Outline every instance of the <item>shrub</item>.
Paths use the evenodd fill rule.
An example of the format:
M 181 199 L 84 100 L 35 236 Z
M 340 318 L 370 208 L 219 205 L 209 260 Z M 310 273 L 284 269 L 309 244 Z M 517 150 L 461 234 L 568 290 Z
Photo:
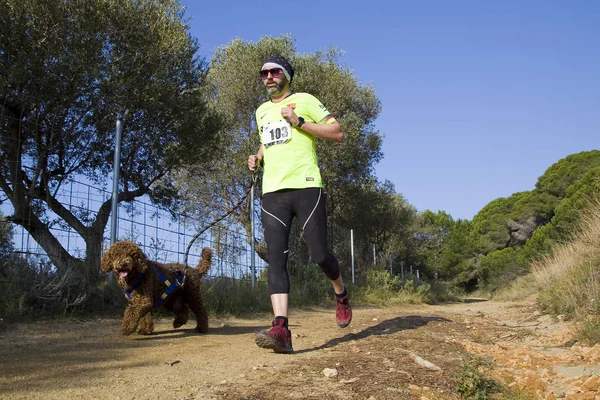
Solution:
M 3 295 L 0 301 L 0 313 L 9 318 L 20 318 L 30 316 L 50 316 L 58 314 L 97 312 L 112 312 L 120 310 L 124 304 L 122 295 L 117 293 L 118 289 L 116 285 L 111 285 L 105 280 L 96 286 L 88 282 L 98 282 L 98 279 L 83 275 L 81 271 L 73 267 L 59 271 L 45 259 L 33 257 L 25 258 L 14 255 L 0 260 L 0 289 Z
M 432 289 L 432 284 L 421 280 L 417 280 L 415 276 L 409 275 L 403 281 L 398 275 L 390 275 L 388 271 L 383 269 L 372 269 L 367 272 L 367 277 L 365 285 L 356 289 L 353 298 L 362 303 L 382 306 L 387 305 L 408 304 L 431 303 L 437 301 L 437 294 Z M 440 294 L 446 292 L 442 285 L 437 283 L 433 285 Z
M 541 309 L 552 314 L 560 314 L 586 321 L 588 317 L 600 317 L 599 297 L 600 293 L 600 203 L 595 199 L 581 215 L 580 223 L 574 233 L 570 241 L 559 245 L 555 245 L 551 253 L 532 263 L 532 271 L 540 291 L 538 298 L 538 302 Z
M 499 289 L 508 285 L 518 277 L 527 272 L 527 267 L 525 263 L 521 261 L 519 254 L 521 249 L 509 247 L 488 254 L 480 260 L 480 272 L 479 276 L 481 288 L 493 293 Z

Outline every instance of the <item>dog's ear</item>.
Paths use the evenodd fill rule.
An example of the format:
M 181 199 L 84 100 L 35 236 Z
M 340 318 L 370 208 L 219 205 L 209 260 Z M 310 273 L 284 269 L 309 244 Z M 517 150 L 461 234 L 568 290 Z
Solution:
M 104 272 L 110 272 L 112 269 L 112 254 L 110 249 L 109 249 L 102 258 L 101 261 L 101 270 Z
M 147 258 L 140 247 L 136 245 L 135 244 L 135 248 L 132 252 L 131 256 L 137 266 L 138 271 L 141 272 L 146 272 L 147 266 Z
M 202 274 L 206 273 L 210 268 L 212 263 L 212 250 L 208 247 L 204 247 L 201 253 L 201 257 L 196 268 L 197 271 Z

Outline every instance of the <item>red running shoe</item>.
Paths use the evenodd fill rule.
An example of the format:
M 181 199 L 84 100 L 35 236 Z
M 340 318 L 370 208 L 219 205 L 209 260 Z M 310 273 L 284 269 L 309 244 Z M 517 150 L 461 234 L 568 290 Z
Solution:
M 347 295 L 340 299 L 336 298 L 336 321 L 339 327 L 343 328 L 347 327 L 350 323 L 352 319 L 352 311 L 351 307 L 349 303 L 348 297 Z
M 260 347 L 270 349 L 277 353 L 293 353 L 291 331 L 283 326 L 283 321 L 274 320 L 271 329 L 267 330 L 264 329 L 257 332 L 256 333 L 255 343 Z

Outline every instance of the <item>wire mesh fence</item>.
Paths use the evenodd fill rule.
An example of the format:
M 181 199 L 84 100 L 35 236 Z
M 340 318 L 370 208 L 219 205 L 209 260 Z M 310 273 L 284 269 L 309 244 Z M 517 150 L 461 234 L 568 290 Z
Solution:
M 119 203 L 116 234 L 117 240 L 130 240 L 138 244 L 148 257 L 159 262 L 183 262 L 187 246 L 202 227 L 202 220 L 186 215 L 170 213 L 142 198 L 129 203 Z M 230 218 L 224 220 L 208 229 L 196 240 L 190 250 L 188 257 L 188 265 L 195 265 L 199 259 L 202 248 L 206 246 L 213 249 L 213 265 L 210 271 L 212 276 L 226 276 L 239 279 L 250 276 L 252 251 L 244 230 Z M 61 189 L 56 195 L 61 203 L 82 221 L 92 223 L 102 203 L 110 199 L 111 192 L 80 181 L 72 181 L 69 185 Z M 46 219 L 51 232 L 68 252 L 75 257 L 85 258 L 85 243 L 76 231 L 47 210 Z M 15 225 L 13 240 L 15 251 L 27 257 L 46 258 L 45 250 L 20 225 Z M 109 221 L 104 232 L 103 249 L 109 248 L 111 227 Z M 265 262 L 255 255 L 257 275 L 265 268 Z M 3 212 L 6 216 L 13 212 L 12 207 L 4 202 Z
M 171 213 L 142 198 L 129 203 L 118 204 L 116 235 L 117 240 L 130 240 L 138 244 L 148 257 L 159 262 L 183 262 L 187 247 L 192 239 L 203 227 L 203 221 L 187 215 Z M 252 258 L 254 258 L 256 279 L 264 271 L 267 265 L 258 255 L 252 246 L 245 230 L 230 216 L 206 230 L 193 244 L 188 255 L 188 264 L 194 266 L 199 259 L 202 248 L 206 246 L 213 250 L 213 263 L 209 276 L 223 276 L 239 279 L 251 279 L 252 267 Z M 72 181 L 55 195 L 60 202 L 82 221 L 92 223 L 99 207 L 111 197 L 110 191 L 84 182 Z M 344 275 L 350 277 L 353 260 L 350 229 L 330 224 L 328 238 L 330 249 L 338 257 Z M 46 217 L 52 233 L 70 254 L 79 258 L 85 258 L 85 243 L 75 230 L 48 211 Z M 310 260 L 299 225 L 293 224 L 290 240 L 288 265 L 291 273 L 302 273 L 302 269 Z M 24 228 L 16 225 L 13 239 L 16 251 L 26 256 L 47 259 L 45 251 L 29 234 Z M 110 245 L 110 232 L 111 228 L 110 223 L 106 226 L 103 242 L 104 250 Z M 256 221 L 256 238 L 262 240 L 262 231 L 260 221 Z M 4 202 L 3 211 L 5 215 L 12 213 L 11 206 Z M 355 262 L 359 265 L 366 262 L 359 257 Z

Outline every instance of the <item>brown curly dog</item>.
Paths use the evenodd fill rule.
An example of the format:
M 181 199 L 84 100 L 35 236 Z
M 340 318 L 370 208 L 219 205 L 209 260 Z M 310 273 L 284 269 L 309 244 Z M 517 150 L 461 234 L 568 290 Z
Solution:
M 121 331 L 125 336 L 136 332 L 143 335 L 150 335 L 154 329 L 152 314 L 153 307 L 163 306 L 176 314 L 172 327 L 178 328 L 188 322 L 189 307 L 195 315 L 197 323 L 195 330 L 205 334 L 208 330 L 208 317 L 201 296 L 201 280 L 211 266 L 212 250 L 206 246 L 202 251 L 199 263 L 196 268 L 187 267 L 179 263 L 162 264 L 148 259 L 139 246 L 129 241 L 114 242 L 102 258 L 101 267 L 104 272 L 113 272 L 117 279 L 119 287 L 124 291 L 129 300 L 129 304 L 125 310 Z

